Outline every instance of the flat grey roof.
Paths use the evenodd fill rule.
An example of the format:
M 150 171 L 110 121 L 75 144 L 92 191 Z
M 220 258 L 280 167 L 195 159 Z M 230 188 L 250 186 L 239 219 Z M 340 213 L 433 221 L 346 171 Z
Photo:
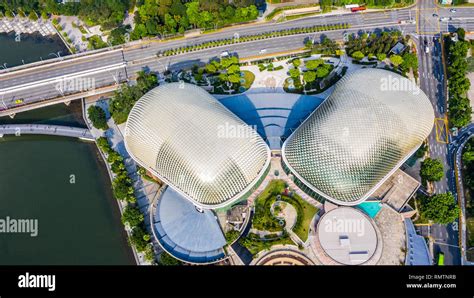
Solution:
M 318 222 L 317 232 L 321 246 L 330 257 L 341 264 L 354 265 L 361 264 L 369 260 L 374 253 L 377 247 L 377 237 L 375 229 L 369 218 L 360 211 L 351 207 L 339 207 L 324 214 Z

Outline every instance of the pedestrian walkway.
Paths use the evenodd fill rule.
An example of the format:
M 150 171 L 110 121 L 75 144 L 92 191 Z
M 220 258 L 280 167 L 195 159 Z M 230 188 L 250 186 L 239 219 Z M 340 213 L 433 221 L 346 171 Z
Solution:
M 73 137 L 91 141 L 94 141 L 94 137 L 88 129 L 74 127 L 54 125 L 38 124 L 9 124 L 7 125 L 0 125 L 0 137 L 3 137 L 3 135 L 14 135 L 19 136 L 25 134 L 34 134 L 45 135 L 60 136 Z
M 108 101 L 102 100 L 95 102 L 89 102 L 84 105 L 84 111 L 87 111 L 87 108 L 92 105 L 97 105 L 104 109 L 109 119 L 107 122 L 109 129 L 104 133 L 103 131 L 96 129 L 91 126 L 90 120 L 86 119 L 87 124 L 91 127 L 91 132 L 95 138 L 97 138 L 105 136 L 108 140 L 111 147 L 123 157 L 126 170 L 132 181 L 132 185 L 134 189 L 134 194 L 137 200 L 136 204 L 144 216 L 145 227 L 151 236 L 152 234 L 150 207 L 153 201 L 156 200 L 160 193 L 162 186 L 156 183 L 142 178 L 137 171 L 137 165 L 127 152 L 124 144 L 123 131 L 125 124 L 117 125 L 111 117 L 108 108 Z M 146 261 L 143 253 L 137 253 L 134 248 L 134 252 L 138 265 L 150 265 L 150 262 Z M 150 237 L 156 254 L 163 252 L 155 237 Z M 126 202 L 118 201 L 121 212 L 127 206 Z M 112 179 L 116 176 L 111 171 L 110 166 L 105 160 L 107 168 Z M 130 230 L 126 228 L 128 234 L 130 234 Z

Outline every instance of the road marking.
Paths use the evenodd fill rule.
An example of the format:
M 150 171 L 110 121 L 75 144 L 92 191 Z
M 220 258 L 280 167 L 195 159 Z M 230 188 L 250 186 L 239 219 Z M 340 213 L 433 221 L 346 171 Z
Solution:
M 120 69 L 126 67 L 126 63 L 118 63 L 108 66 L 101 67 L 94 69 L 89 69 L 87 70 L 60 76 L 41 80 L 24 84 L 6 88 L 4 89 L 0 89 L 0 94 L 4 94 L 8 93 L 15 92 L 31 88 L 61 82 L 61 80 L 69 80 L 80 77 L 91 75 L 108 71 Z
M 446 116 L 443 118 L 435 118 L 436 138 L 437 142 L 440 143 L 444 144 L 448 144 L 448 122 Z
M 438 242 L 435 241 L 434 243 L 440 245 L 448 246 L 458 248 L 460 247 L 458 245 L 454 245 L 446 243 Z

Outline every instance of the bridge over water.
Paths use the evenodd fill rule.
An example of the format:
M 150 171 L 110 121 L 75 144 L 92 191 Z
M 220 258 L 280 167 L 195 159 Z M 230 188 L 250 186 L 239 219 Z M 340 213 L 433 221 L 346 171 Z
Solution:
M 41 124 L 9 124 L 5 125 L 0 125 L 0 137 L 3 137 L 3 135 L 13 135 L 34 134 L 45 135 L 60 136 L 73 137 L 91 141 L 94 141 L 94 138 L 88 129 L 75 127 Z

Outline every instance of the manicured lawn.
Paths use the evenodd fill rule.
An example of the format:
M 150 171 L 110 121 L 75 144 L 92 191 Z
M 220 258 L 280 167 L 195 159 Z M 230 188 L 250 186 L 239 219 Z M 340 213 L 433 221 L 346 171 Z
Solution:
M 293 205 L 297 209 L 298 215 L 297 220 L 294 227 L 293 226 L 293 231 L 301 240 L 305 242 L 307 240 L 310 226 L 312 220 L 316 213 L 319 211 L 318 208 L 308 203 L 298 196 L 299 195 L 294 194 L 292 198 L 288 197 L 283 197 L 285 201 L 286 201 Z
M 282 193 L 285 188 L 285 182 L 281 180 L 272 180 L 265 190 L 257 197 L 255 204 L 255 213 L 253 221 L 253 227 L 259 230 L 275 232 L 283 229 L 278 223 L 277 219 L 271 214 L 270 208 L 275 201 L 277 195 Z M 281 195 L 281 199 L 295 207 L 298 215 L 295 225 L 292 230 L 302 241 L 307 241 L 311 221 L 319 209 L 308 203 L 296 194 L 292 196 Z
M 253 228 L 263 231 L 268 231 L 273 232 L 282 231 L 283 227 L 279 225 L 278 221 L 271 213 L 270 209 L 272 205 L 276 200 L 276 196 L 284 190 L 285 186 L 284 182 L 281 180 L 272 180 L 269 184 L 261 194 L 257 198 L 255 201 L 255 213 L 252 222 Z

